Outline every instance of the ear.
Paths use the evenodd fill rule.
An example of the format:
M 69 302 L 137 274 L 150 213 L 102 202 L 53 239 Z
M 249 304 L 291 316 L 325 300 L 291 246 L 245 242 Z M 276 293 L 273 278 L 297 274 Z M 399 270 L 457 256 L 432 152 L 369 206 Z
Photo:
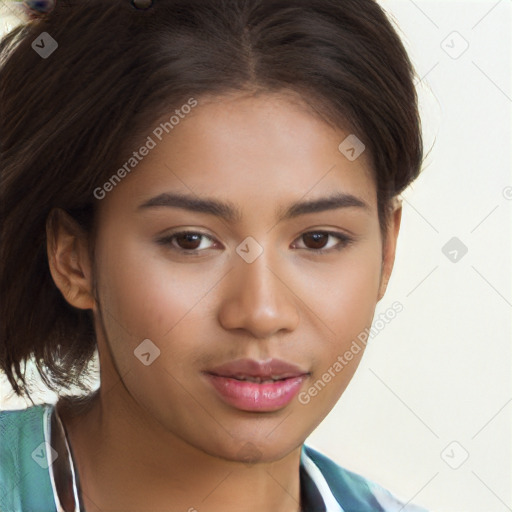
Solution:
M 87 234 L 74 219 L 61 209 L 55 207 L 49 214 L 46 222 L 47 250 L 50 272 L 55 283 L 68 303 L 73 306 L 80 309 L 94 309 L 95 302 L 92 285 L 92 276 Z
M 393 202 L 392 211 L 390 214 L 389 224 L 386 231 L 386 236 L 383 245 L 383 256 L 380 282 L 377 302 L 382 299 L 386 291 L 393 267 L 395 258 L 398 233 L 400 228 L 402 209 L 402 202 L 399 198 L 395 198 Z

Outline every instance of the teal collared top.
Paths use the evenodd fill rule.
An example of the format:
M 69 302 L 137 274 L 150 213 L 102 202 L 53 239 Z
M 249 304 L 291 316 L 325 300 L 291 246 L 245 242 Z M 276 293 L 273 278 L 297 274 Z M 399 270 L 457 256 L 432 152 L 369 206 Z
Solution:
M 80 483 L 64 428 L 53 404 L 40 404 L 23 410 L 0 411 L 0 512 L 85 512 L 80 494 Z M 381 486 L 341 467 L 319 452 L 303 444 L 300 465 L 301 502 L 305 512 L 413 512 L 428 512 L 422 508 L 402 502 Z M 52 438 L 54 443 L 60 443 L 59 448 L 63 454 L 54 449 L 51 443 Z M 52 437 L 52 427 L 58 430 Z M 64 483 L 56 485 L 57 481 Z

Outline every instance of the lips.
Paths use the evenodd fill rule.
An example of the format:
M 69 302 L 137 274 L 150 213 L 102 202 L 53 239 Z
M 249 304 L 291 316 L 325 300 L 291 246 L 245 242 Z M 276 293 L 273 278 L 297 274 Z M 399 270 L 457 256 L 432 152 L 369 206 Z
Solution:
M 224 377 L 234 378 L 240 380 L 247 380 L 252 382 L 273 381 L 296 377 L 307 374 L 307 371 L 294 364 L 278 359 L 271 359 L 264 361 L 258 361 L 251 359 L 241 359 L 229 362 L 211 369 L 205 372 L 214 375 Z
M 204 372 L 206 378 L 209 383 L 225 403 L 239 410 L 257 412 L 270 412 L 279 410 L 289 404 L 299 391 L 309 373 L 298 366 L 282 360 L 272 359 L 261 362 L 249 359 L 240 359 L 216 367 Z

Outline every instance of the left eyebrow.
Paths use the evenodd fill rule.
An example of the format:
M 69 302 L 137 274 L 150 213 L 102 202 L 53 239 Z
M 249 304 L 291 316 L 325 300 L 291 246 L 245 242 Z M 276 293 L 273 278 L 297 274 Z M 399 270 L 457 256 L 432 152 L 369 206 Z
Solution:
M 161 207 L 181 208 L 190 211 L 212 215 L 219 217 L 229 222 L 236 223 L 241 221 L 242 217 L 241 211 L 232 203 L 210 198 L 200 198 L 193 196 L 175 193 L 164 193 L 150 199 L 143 203 L 137 208 L 140 210 Z M 278 222 L 295 218 L 302 215 L 320 212 L 342 208 L 359 208 L 367 212 L 371 211 L 369 205 L 361 199 L 353 195 L 344 193 L 337 193 L 328 197 L 311 200 L 303 202 L 299 201 L 291 204 L 285 210 L 281 209 L 277 211 Z

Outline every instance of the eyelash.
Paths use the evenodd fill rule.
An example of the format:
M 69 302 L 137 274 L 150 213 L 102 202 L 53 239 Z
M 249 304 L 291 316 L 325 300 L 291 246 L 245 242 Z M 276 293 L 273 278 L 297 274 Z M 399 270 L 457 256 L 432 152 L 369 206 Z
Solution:
M 336 246 L 329 249 L 304 249 L 313 253 L 322 255 L 330 253 L 334 251 L 340 251 L 354 242 L 354 239 L 346 235 L 337 232 L 320 230 L 318 231 L 312 231 L 306 232 L 299 236 L 299 238 L 309 234 L 318 234 L 329 235 L 337 239 L 341 242 Z M 173 247 L 171 242 L 177 237 L 181 235 L 198 235 L 208 239 L 214 241 L 211 237 L 200 232 L 192 231 L 180 231 L 168 235 L 157 240 L 157 244 L 169 247 L 173 250 L 186 255 L 195 256 L 199 256 L 201 252 L 205 252 L 205 249 L 199 249 L 189 250 Z

